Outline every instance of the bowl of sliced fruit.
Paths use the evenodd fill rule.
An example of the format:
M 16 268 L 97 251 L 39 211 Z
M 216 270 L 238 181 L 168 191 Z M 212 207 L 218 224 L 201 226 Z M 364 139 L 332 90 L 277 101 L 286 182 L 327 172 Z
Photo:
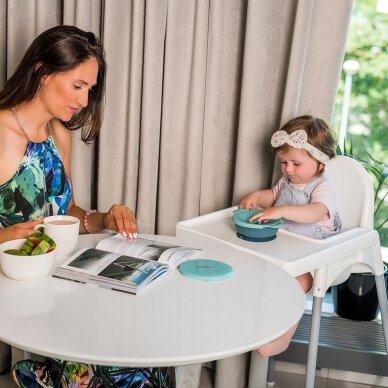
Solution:
M 11 240 L 0 244 L 0 263 L 3 273 L 7 276 L 15 280 L 31 280 L 41 278 L 49 275 L 53 267 L 55 256 L 55 251 L 56 243 L 47 235 L 37 231 L 26 239 L 21 239 Z

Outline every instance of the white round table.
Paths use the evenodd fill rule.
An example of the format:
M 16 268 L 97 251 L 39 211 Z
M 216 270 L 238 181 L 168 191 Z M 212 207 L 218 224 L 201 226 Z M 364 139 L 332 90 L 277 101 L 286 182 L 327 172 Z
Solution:
M 224 358 L 252 350 L 278 337 L 298 321 L 304 312 L 305 296 L 298 283 L 285 271 L 266 261 L 246 253 L 229 254 L 226 246 L 215 241 L 206 244 L 200 257 L 222 260 L 234 268 L 233 276 L 227 280 L 208 282 L 188 279 L 176 271 L 140 295 L 135 295 L 49 277 L 34 281 L 22 282 L 11 280 L 0 274 L 0 340 L 23 349 L 46 356 L 92 364 L 139 367 L 158 367 L 184 365 Z M 81 235 L 77 248 L 94 246 L 105 235 Z M 158 236 L 159 241 L 180 243 L 176 238 Z

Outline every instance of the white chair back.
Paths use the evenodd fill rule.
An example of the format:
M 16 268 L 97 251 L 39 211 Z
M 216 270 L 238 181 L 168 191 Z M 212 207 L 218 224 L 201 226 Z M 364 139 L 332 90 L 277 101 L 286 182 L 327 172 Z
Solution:
M 374 188 L 370 176 L 364 167 L 358 162 L 350 157 L 342 156 L 337 156 L 329 161 L 325 168 L 326 173 L 333 182 L 337 191 L 339 215 L 343 224 L 343 230 L 347 230 L 351 228 L 360 227 L 369 229 L 373 229 L 374 206 Z

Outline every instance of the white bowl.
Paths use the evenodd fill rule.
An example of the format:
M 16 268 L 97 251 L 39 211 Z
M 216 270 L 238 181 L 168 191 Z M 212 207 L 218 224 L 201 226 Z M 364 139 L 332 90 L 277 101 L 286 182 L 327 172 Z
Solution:
M 55 255 L 55 248 L 53 251 L 39 255 L 29 256 L 20 256 L 8 254 L 3 251 L 10 249 L 20 249 L 26 239 L 18 239 L 5 242 L 0 245 L 0 262 L 2 270 L 5 275 L 15 280 L 31 280 L 41 278 L 49 275 L 53 267 Z

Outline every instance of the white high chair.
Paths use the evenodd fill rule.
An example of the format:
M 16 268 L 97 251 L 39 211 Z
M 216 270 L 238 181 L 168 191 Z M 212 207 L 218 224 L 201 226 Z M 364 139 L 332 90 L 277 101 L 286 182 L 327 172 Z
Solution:
M 344 234 L 359 229 L 365 229 L 365 234 L 349 239 L 344 249 L 336 253 L 338 260 L 327 265 L 317 268 L 314 273 L 312 318 L 306 374 L 306 387 L 313 387 L 314 383 L 321 313 L 323 297 L 329 287 L 343 282 L 349 277 L 350 273 L 363 272 L 373 272 L 375 276 L 378 297 L 387 352 L 388 355 L 388 304 L 384 276 L 384 270 L 378 233 L 373 228 L 374 206 L 374 192 L 372 183 L 369 175 L 362 165 L 353 159 L 345 156 L 338 156 L 327 164 L 326 171 L 335 185 L 337 191 L 339 212 L 343 225 Z M 354 245 L 350 250 L 345 249 L 350 244 Z
M 285 269 L 294 277 L 307 272 L 314 272 L 312 318 L 306 370 L 305 388 L 314 387 L 322 302 L 327 290 L 331 286 L 345 281 L 351 272 L 371 272 L 375 274 L 376 283 L 385 340 L 388 354 L 388 308 L 379 235 L 373 228 L 374 192 L 370 177 L 360 163 L 348 157 L 338 156 L 327 163 L 326 170 L 337 190 L 339 212 L 343 225 L 343 231 L 337 235 L 324 240 L 316 240 L 279 229 L 276 240 L 265 243 L 254 243 L 239 239 L 236 235 L 231 219 L 233 207 L 177 223 L 175 235 L 188 244 L 205 244 L 207 239 L 214 239 L 231 247 L 231 251 L 242 250 L 267 260 Z

